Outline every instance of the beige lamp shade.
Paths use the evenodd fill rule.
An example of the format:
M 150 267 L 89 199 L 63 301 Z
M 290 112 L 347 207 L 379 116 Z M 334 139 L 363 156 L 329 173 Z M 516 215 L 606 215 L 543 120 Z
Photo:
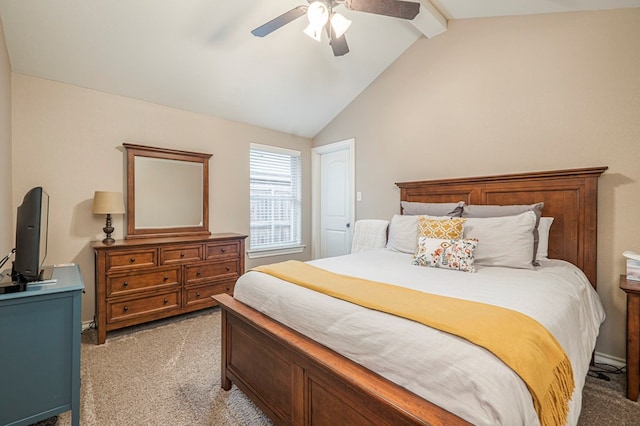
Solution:
M 94 195 L 92 212 L 95 214 L 125 214 L 125 208 L 123 200 L 123 194 L 119 192 L 99 191 L 95 191 Z

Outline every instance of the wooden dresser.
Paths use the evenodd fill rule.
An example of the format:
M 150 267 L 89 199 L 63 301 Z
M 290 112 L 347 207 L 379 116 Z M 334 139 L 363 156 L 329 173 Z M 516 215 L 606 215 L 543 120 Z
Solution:
M 225 292 L 232 295 L 235 282 L 244 271 L 245 235 L 226 233 L 200 237 L 172 237 L 120 240 L 108 245 L 98 241 L 92 243 L 95 255 L 96 317 L 99 344 L 104 343 L 108 331 L 218 305 L 210 296 Z

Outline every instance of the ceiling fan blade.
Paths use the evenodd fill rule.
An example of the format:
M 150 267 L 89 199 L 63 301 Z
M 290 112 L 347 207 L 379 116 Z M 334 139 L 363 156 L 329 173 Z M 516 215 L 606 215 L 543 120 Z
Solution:
M 345 5 L 348 9 L 382 15 L 394 17 L 411 20 L 419 13 L 420 5 L 419 3 L 399 0 L 346 0 Z
M 350 52 L 346 41 L 345 35 L 342 35 L 342 36 L 336 39 L 332 40 L 331 45 L 334 55 L 335 56 L 342 56 Z
M 346 40 L 345 33 L 340 37 L 336 37 L 336 34 L 332 26 L 328 22 L 327 29 L 328 33 L 329 31 L 330 43 L 335 57 L 342 56 L 348 53 L 349 49 Z
M 251 31 L 252 35 L 259 37 L 263 37 L 278 29 L 283 26 L 305 14 L 307 10 L 308 6 L 304 5 L 296 7 L 264 24 Z

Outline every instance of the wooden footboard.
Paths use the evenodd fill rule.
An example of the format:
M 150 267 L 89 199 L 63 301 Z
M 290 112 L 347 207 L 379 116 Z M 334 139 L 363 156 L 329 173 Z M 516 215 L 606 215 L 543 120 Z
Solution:
M 264 315 L 226 294 L 213 296 L 222 308 L 222 350 L 221 387 L 229 391 L 232 381 L 270 418 L 278 425 L 333 425 L 337 424 L 354 425 L 459 425 L 468 423 L 451 413 L 397 385 Z

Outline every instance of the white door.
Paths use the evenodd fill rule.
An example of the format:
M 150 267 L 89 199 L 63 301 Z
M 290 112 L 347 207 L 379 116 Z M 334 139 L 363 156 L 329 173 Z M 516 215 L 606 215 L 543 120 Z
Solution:
M 313 187 L 317 189 L 317 194 L 314 198 L 316 202 L 313 213 L 319 215 L 319 220 L 314 221 L 318 229 L 314 233 L 317 240 L 314 244 L 314 257 L 329 257 L 342 255 L 350 252 L 353 235 L 354 207 L 354 192 L 353 139 L 346 141 L 314 148 L 314 163 L 317 169 L 313 174 L 318 183 Z

